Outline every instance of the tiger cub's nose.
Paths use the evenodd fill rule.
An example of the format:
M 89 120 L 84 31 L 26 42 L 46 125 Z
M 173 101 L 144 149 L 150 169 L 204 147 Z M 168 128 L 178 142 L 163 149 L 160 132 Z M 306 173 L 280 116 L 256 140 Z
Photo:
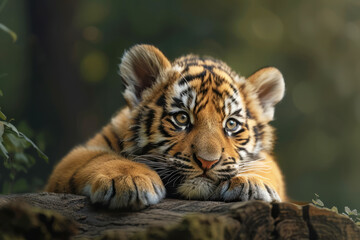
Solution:
M 194 153 L 194 157 L 196 163 L 203 169 L 206 170 L 210 169 L 215 166 L 215 165 L 219 160 L 220 159 L 211 160 L 207 160 L 202 158 L 198 156 L 197 155 L 196 157 Z

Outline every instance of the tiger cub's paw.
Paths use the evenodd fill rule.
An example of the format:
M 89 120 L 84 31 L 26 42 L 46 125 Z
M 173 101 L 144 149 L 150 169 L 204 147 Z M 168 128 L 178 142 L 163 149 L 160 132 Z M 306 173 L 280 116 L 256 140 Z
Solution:
M 268 185 L 261 181 L 256 178 L 246 177 L 235 177 L 227 181 L 221 183 L 217 188 L 214 196 L 218 199 L 225 201 L 238 201 L 259 200 L 263 200 L 268 202 L 277 201 L 281 201 L 280 197 L 276 191 Z
M 155 204 L 165 197 L 165 188 L 160 178 L 157 173 L 142 166 L 142 169 L 127 169 L 126 173 L 115 168 L 113 169 L 107 169 L 106 174 L 98 174 L 91 177 L 91 179 L 83 189 L 84 194 L 90 197 L 92 203 L 100 204 L 107 206 L 111 209 L 116 209 L 120 208 L 124 209 L 139 210 L 151 205 Z

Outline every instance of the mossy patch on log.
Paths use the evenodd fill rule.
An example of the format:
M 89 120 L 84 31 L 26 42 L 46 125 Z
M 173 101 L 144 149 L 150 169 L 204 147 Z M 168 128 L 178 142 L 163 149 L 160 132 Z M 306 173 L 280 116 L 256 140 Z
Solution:
M 77 227 L 73 221 L 53 211 L 33 207 L 26 203 L 22 202 L 13 202 L 0 207 L 0 239 L 7 240 L 37 239 L 39 240 L 68 239 L 77 233 Z

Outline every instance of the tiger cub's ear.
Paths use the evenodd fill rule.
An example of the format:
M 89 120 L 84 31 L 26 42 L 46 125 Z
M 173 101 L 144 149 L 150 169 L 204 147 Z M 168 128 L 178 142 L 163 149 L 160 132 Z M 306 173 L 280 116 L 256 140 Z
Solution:
M 274 106 L 283 98 L 285 90 L 285 85 L 283 77 L 280 71 L 273 67 L 267 67 L 259 70 L 249 77 L 247 81 L 250 81 L 254 87 L 255 91 L 263 109 L 265 120 L 269 121 L 273 120 L 274 116 Z
M 149 45 L 135 45 L 129 50 L 124 53 L 120 67 L 120 75 L 126 87 L 124 94 L 124 96 L 129 106 L 132 107 L 136 106 L 142 99 L 142 94 L 144 90 L 152 86 L 160 75 L 168 68 L 171 66 L 169 60 L 164 56 L 162 52 L 153 46 Z

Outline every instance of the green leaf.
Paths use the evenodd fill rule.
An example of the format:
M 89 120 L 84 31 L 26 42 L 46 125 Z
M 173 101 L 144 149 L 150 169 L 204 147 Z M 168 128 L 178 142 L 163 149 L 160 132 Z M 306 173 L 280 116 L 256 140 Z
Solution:
M 0 110 L 0 117 L 2 120 L 6 120 L 6 117 L 4 113 Z
M 0 137 L 2 142 L 2 136 L 4 132 L 4 126 L 2 122 L 0 122 Z
M 319 199 L 317 199 L 318 205 L 322 207 L 324 206 L 324 203 Z
M 46 161 L 46 162 L 48 161 L 48 157 L 37 147 L 38 146 L 34 144 L 36 143 L 34 143 L 28 138 L 24 135 L 25 134 L 20 133 L 22 137 L 34 147 L 37 152 L 39 156 L 40 157 Z
M 13 132 L 20 137 L 20 133 L 19 132 L 14 125 L 8 122 L 0 121 L 1 122 L 7 127 L 8 127 L 9 130 Z
M 1 89 L 0 90 L 0 96 L 3 96 L 3 93 Z M 3 74 L 4 75 L 0 75 L 0 78 L 5 75 Z
M 5 129 L 4 141 L 5 145 L 10 152 L 20 152 L 29 147 L 31 145 L 28 143 L 22 138 L 18 136 L 12 132 L 9 132 Z
M 314 200 L 313 198 L 312 201 L 316 206 L 324 207 L 322 206 L 324 206 L 323 202 L 319 199 Z
M 350 210 L 348 214 L 349 216 L 354 215 L 352 216 L 357 216 L 357 211 L 355 208 L 354 210 L 348 209 Z
M 9 158 L 8 152 L 4 145 L 3 144 L 1 140 L 0 143 L 0 151 L 3 156 L 7 159 Z
M 349 207 L 347 206 L 345 206 L 345 211 L 349 216 L 351 213 L 351 211 Z
M 22 138 L 36 150 L 39 156 L 47 162 L 48 161 L 48 157 L 34 144 L 36 143 L 34 143 L 22 133 L 18 131 L 14 125 L 8 122 L 0 121 L 7 129 L 5 129 L 5 131 L 7 130 L 11 132 L 21 138 Z M 15 143 L 14 140 L 13 142 Z M 16 144 L 18 144 L 17 142 Z
M 335 206 L 334 205 L 331 209 L 331 211 L 338 213 L 338 208 Z
M 6 32 L 12 37 L 14 43 L 17 39 L 17 36 L 15 32 L 14 32 L 3 24 L 0 23 L 0 29 Z

